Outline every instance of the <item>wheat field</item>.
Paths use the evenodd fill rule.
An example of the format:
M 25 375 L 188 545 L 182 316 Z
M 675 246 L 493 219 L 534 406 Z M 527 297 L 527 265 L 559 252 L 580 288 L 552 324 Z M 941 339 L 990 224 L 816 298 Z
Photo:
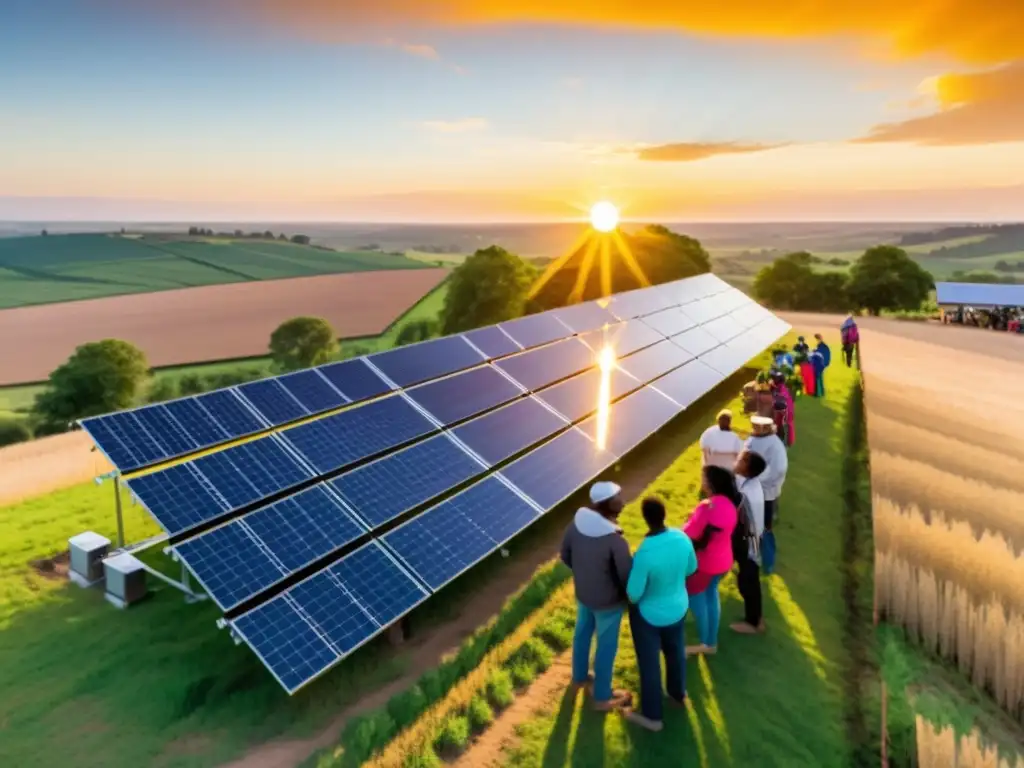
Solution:
M 923 718 L 918 716 L 916 722 L 919 768 L 1017 768 L 1019 761 L 1014 758 L 1000 756 L 997 750 L 984 744 L 979 734 L 975 731 L 958 739 L 953 729 L 948 726 L 937 730 Z
M 862 346 L 876 554 L 875 589 L 879 618 L 902 627 L 923 649 L 947 659 L 1014 718 L 1024 723 L 1024 439 L 1024 403 L 1014 390 L 1024 374 L 1024 363 L 941 347 L 942 327 L 935 327 L 936 345 L 871 331 L 865 333 Z M 923 766 L 1009 766 L 993 751 L 986 752 L 975 737 L 956 738 L 951 730 L 939 732 L 918 721 L 919 764 Z

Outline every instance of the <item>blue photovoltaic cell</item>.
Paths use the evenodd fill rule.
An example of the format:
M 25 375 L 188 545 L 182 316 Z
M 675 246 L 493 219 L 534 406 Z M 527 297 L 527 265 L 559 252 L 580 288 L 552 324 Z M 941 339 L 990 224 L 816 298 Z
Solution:
M 536 520 L 541 514 L 510 488 L 492 475 L 453 498 L 454 505 L 475 525 L 483 531 L 497 544 L 503 544 Z
M 566 424 L 563 420 L 532 398 L 527 398 L 473 420 L 455 429 L 453 433 L 492 466 L 559 430 Z
M 485 360 L 460 336 L 449 336 L 406 346 L 373 355 L 368 359 L 392 381 L 400 387 L 405 387 L 478 365 Z
M 700 355 L 719 345 L 720 342 L 701 328 L 697 327 L 676 336 L 671 339 L 672 343 L 680 347 L 694 356 Z
M 322 376 L 315 369 L 298 372 L 279 377 L 278 381 L 310 414 L 314 414 L 337 408 L 347 403 L 347 399 L 342 395 Z
M 325 474 L 394 447 L 435 430 L 435 426 L 399 394 L 286 430 L 282 435 L 319 474 Z
M 286 575 L 259 545 L 259 544 L 237 520 L 227 525 L 213 530 L 176 546 L 176 552 L 223 611 L 229 610 L 279 581 Z
M 491 366 L 483 366 L 407 390 L 407 395 L 444 425 L 449 425 L 509 401 L 523 394 L 522 390 Z
M 677 414 L 682 408 L 648 386 L 630 395 L 612 406 L 607 429 L 607 449 L 621 457 L 627 453 Z M 592 437 L 597 438 L 597 426 L 596 419 L 592 417 L 580 425 Z
M 663 336 L 659 333 L 639 320 L 632 320 L 613 325 L 605 329 L 601 329 L 584 334 L 578 337 L 595 351 L 599 351 L 605 347 L 611 347 L 614 351 L 616 358 L 620 359 L 644 348 L 663 340 Z
M 168 458 L 196 451 L 201 447 L 197 441 L 187 434 L 183 427 L 174 420 L 164 405 L 155 405 L 139 409 L 133 412 L 137 419 L 164 449 Z
M 233 389 L 226 389 L 212 392 L 198 396 L 196 400 L 208 412 L 212 415 L 219 425 L 227 431 L 233 439 L 248 435 L 266 429 L 269 425 L 250 410 L 237 395 Z
M 500 368 L 529 390 L 535 390 L 588 368 L 596 364 L 595 353 L 577 338 L 569 338 L 550 345 L 529 351 L 498 361 L 494 365 Z
M 187 398 L 169 402 L 164 405 L 170 414 L 195 441 L 201 447 L 209 447 L 228 440 L 230 436 L 226 430 L 222 428 L 213 416 L 194 398 Z
M 730 316 L 726 315 L 716 319 L 702 326 L 705 331 L 715 338 L 724 343 L 734 338 L 743 333 L 744 328 Z
M 642 383 L 646 383 L 691 360 L 693 356 L 680 347 L 673 344 L 667 339 L 658 344 L 640 351 L 620 361 L 618 365 Z
M 381 540 L 392 549 L 409 568 L 433 590 L 437 590 L 459 574 L 497 549 L 498 544 L 470 521 L 459 508 L 459 494 L 445 501 L 385 535 Z
M 553 314 L 575 332 L 580 333 L 598 329 L 607 324 L 614 324 L 619 320 L 607 310 L 601 307 L 595 302 L 585 302 L 554 310 Z
M 491 326 L 463 333 L 463 336 L 484 353 L 488 359 L 494 359 L 520 351 L 521 347 L 497 326 Z
M 83 426 L 115 466 L 122 471 L 130 471 L 156 462 L 167 457 L 166 452 L 145 429 L 132 412 L 128 411 L 81 421 Z
M 268 379 L 248 383 L 239 386 L 238 390 L 242 397 L 246 400 L 271 424 L 276 426 L 300 419 L 310 414 L 281 384 L 277 379 Z
M 696 326 L 697 322 L 684 313 L 681 309 L 674 307 L 642 318 L 642 322 L 667 337 L 675 335 Z
M 290 573 L 299 569 L 359 538 L 366 531 L 321 484 L 295 495 L 287 497 L 274 504 L 245 516 L 242 520 Z
M 150 512 L 161 526 L 171 535 L 175 535 L 226 512 L 229 508 L 206 479 L 197 472 L 191 463 L 185 463 L 125 481 L 130 490 Z
M 359 606 L 328 571 L 322 571 L 299 583 L 289 591 L 290 597 L 320 630 L 342 655 L 346 655 L 380 629 L 370 616 Z
M 292 487 L 313 477 L 312 473 L 303 466 L 287 452 L 275 436 L 271 435 L 196 459 L 192 463 L 208 480 L 213 487 L 236 509 Z
M 276 598 L 234 620 L 233 625 L 236 630 L 257 654 L 288 691 L 292 692 L 338 660 L 338 654 L 299 613 L 292 604 L 283 598 Z
M 593 369 L 537 393 L 536 397 L 545 402 L 571 421 L 576 421 L 596 411 L 600 404 L 602 373 L 597 369 Z M 609 373 L 608 399 L 614 400 L 632 390 L 641 387 L 640 383 L 619 369 L 612 369 Z
M 386 555 L 382 547 L 376 542 L 371 542 L 346 556 L 330 568 L 330 572 L 335 576 L 354 599 L 383 629 L 424 599 L 427 595 L 426 591 Z
M 534 501 L 541 509 L 549 510 L 589 481 L 596 477 L 615 461 L 615 456 L 601 448 L 578 429 L 571 429 L 505 467 L 500 473 Z
M 323 365 L 316 369 L 337 389 L 351 402 L 357 402 L 384 394 L 391 391 L 390 387 L 366 363 L 363 358 L 356 359 Z
M 553 313 L 547 312 L 540 314 L 532 315 L 499 324 L 501 328 L 526 349 L 568 337 L 573 333 L 567 326 L 557 320 Z
M 684 407 L 688 407 L 694 402 L 710 391 L 724 380 L 724 376 L 706 365 L 699 360 L 694 360 L 680 368 L 671 372 L 653 384 L 656 388 L 670 397 Z
M 442 434 L 385 457 L 342 475 L 330 483 L 334 488 L 372 528 L 378 527 L 486 470 L 480 464 L 447 436 Z

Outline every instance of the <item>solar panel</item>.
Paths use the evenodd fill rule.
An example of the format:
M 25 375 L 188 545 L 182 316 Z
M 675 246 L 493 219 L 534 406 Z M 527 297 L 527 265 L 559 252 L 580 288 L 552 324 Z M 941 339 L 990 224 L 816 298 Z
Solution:
M 190 397 L 167 402 L 164 406 L 170 415 L 201 448 L 212 446 L 228 440 L 232 436 L 218 422 L 196 399 Z
M 509 401 L 523 394 L 523 390 L 491 366 L 482 366 L 449 377 L 415 387 L 407 391 L 408 396 L 427 411 L 442 424 L 449 425 Z
M 744 349 L 726 344 L 709 351 L 700 357 L 700 361 L 726 377 L 737 371 L 751 358 Z
M 445 434 L 441 434 L 344 474 L 331 482 L 332 486 L 372 529 L 380 526 L 483 472 L 485 468 Z
M 598 410 L 601 397 L 602 372 L 595 368 L 537 393 L 536 397 L 549 405 L 570 421 L 574 422 Z M 616 368 L 608 372 L 608 399 L 614 400 L 641 386 L 639 382 L 624 372 Z
M 728 310 L 723 308 L 718 302 L 715 297 L 708 297 L 685 305 L 685 310 L 689 316 L 695 320 L 699 324 L 703 325 L 727 313 Z
M 309 415 L 309 411 L 284 387 L 278 379 L 267 379 L 243 384 L 238 387 L 238 392 L 269 424 L 276 426 L 300 419 L 305 416 Z
M 676 306 L 642 318 L 642 322 L 663 335 L 667 337 L 675 335 L 696 326 L 696 322 Z
M 381 628 L 385 628 L 425 599 L 429 594 L 392 560 L 378 543 L 371 542 L 343 558 L 329 569 L 357 602 L 376 622 Z
M 727 342 L 744 332 L 745 328 L 729 315 L 725 315 L 714 320 L 706 324 L 703 328 L 707 333 L 721 342 Z
M 1017 285 L 1009 285 L 951 282 L 936 282 L 936 302 L 941 305 L 962 305 L 975 308 L 994 307 L 1013 307 L 1024 306 L 1024 287 Z
M 263 421 L 240 397 L 234 388 L 230 388 L 199 395 L 196 400 L 232 438 L 240 438 L 263 430 L 270 426 L 268 422 Z
M 651 387 L 646 387 L 628 396 L 611 407 L 606 430 L 606 448 L 620 457 L 627 453 L 680 412 L 681 408 Z M 596 417 L 592 417 L 579 426 L 600 444 L 598 437 L 598 423 Z
M 535 390 L 595 365 L 595 352 L 577 338 L 569 338 L 558 342 L 509 357 L 494 363 L 528 390 Z
M 578 338 L 596 352 L 606 347 L 611 347 L 615 354 L 616 358 L 622 358 L 636 351 L 652 345 L 663 340 L 663 336 L 659 333 L 639 320 L 633 320 L 616 324 L 604 329 L 595 330 L 582 335 Z
M 463 424 L 454 430 L 454 435 L 490 465 L 498 463 L 564 427 L 567 422 L 530 396 Z
M 456 497 L 458 507 L 467 518 L 498 545 L 504 544 L 535 521 L 541 514 L 534 506 L 494 476 L 490 476 Z
M 289 453 L 277 435 L 268 436 L 237 445 L 216 453 L 200 457 L 191 463 L 230 504 L 233 510 L 286 490 L 314 477 L 313 473 Z
M 126 411 L 81 421 L 83 427 L 111 462 L 122 471 L 127 472 L 157 462 L 167 457 L 166 451 L 145 428 L 132 411 Z
M 615 461 L 615 456 L 606 450 L 599 449 L 595 442 L 578 429 L 570 429 L 508 465 L 500 473 L 544 510 L 549 510 L 602 472 Z
M 325 378 L 342 394 L 351 402 L 358 402 L 390 392 L 391 388 L 376 372 L 372 370 L 362 357 L 350 360 L 327 364 L 315 369 Z
M 329 570 L 321 571 L 298 584 L 289 591 L 289 595 L 301 611 L 343 657 L 371 637 L 380 629 L 373 620 L 342 586 Z
M 701 328 L 697 327 L 671 338 L 671 342 L 694 356 L 698 356 L 719 345 L 720 342 Z
M 524 348 L 527 349 L 571 336 L 573 332 L 557 319 L 553 313 L 546 312 L 540 314 L 532 315 L 498 324 L 500 328 Z
M 156 405 L 139 409 L 133 412 L 138 421 L 163 449 L 164 454 L 169 457 L 177 456 L 200 449 L 200 444 L 188 434 L 184 429 L 171 415 L 169 410 L 164 405 Z
M 609 301 L 608 310 L 620 320 L 625 320 L 652 314 L 678 303 L 666 294 L 648 289 L 639 289 L 632 291 L 612 296 Z
M 438 429 L 420 413 L 410 402 L 400 395 L 394 395 L 336 414 L 285 430 L 280 434 L 320 475 L 327 474 L 350 464 L 370 457 Z
M 689 406 L 724 380 L 724 376 L 706 365 L 699 360 L 694 360 L 658 379 L 653 385 L 656 389 L 670 397 L 684 407 Z
M 315 368 L 296 372 L 279 377 L 278 382 L 311 414 L 317 414 L 343 406 L 348 402 L 347 398 L 343 395 L 323 376 Z
M 620 361 L 619 366 L 639 381 L 643 383 L 648 382 L 689 361 L 693 356 L 680 347 L 665 339 L 660 343 L 636 353 Z
M 463 333 L 464 337 L 481 351 L 490 360 L 520 351 L 522 347 L 497 326 L 491 326 Z
M 227 501 L 215 490 L 210 482 L 190 463 L 185 463 L 125 481 L 130 490 L 170 536 L 176 535 L 208 520 L 215 518 L 232 508 Z
M 563 323 L 576 333 L 582 333 L 603 327 L 603 326 L 617 323 L 619 319 L 597 303 L 592 301 L 573 305 L 563 308 L 554 310 L 553 314 Z
M 368 360 L 391 380 L 400 387 L 405 387 L 478 365 L 484 360 L 478 352 L 460 336 L 449 336 L 406 346 L 372 355 Z

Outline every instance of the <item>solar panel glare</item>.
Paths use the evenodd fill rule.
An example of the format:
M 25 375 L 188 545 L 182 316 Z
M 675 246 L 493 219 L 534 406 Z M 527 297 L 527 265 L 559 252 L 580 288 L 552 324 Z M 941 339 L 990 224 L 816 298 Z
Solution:
M 665 340 L 653 346 L 640 351 L 620 361 L 619 366 L 640 382 L 646 383 L 689 361 L 693 356 L 683 349 L 667 340 Z
M 503 330 L 525 349 L 530 348 L 568 337 L 573 333 L 567 326 L 559 321 L 551 311 L 521 318 L 498 324 Z
M 596 363 L 595 352 L 577 338 L 568 338 L 543 347 L 527 351 L 494 363 L 528 390 L 536 390 L 592 366 Z

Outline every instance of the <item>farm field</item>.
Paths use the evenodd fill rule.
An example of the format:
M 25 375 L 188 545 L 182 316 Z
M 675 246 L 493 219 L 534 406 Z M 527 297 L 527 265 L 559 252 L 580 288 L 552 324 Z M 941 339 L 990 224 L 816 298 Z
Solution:
M 903 630 L 908 641 L 930 658 L 943 658 L 1002 708 L 976 723 L 984 744 L 997 743 L 1006 750 L 1024 751 L 1024 547 L 1024 487 L 1019 470 L 1024 457 L 1018 434 L 1024 413 L 1013 384 L 1023 372 L 1019 339 L 1006 334 L 978 333 L 930 324 L 892 324 L 886 328 L 881 320 L 862 334 L 876 557 L 875 585 L 878 614 L 887 623 Z M 938 743 L 955 743 L 951 736 L 920 741 L 918 747 L 933 755 Z
M 489 623 L 509 596 L 515 593 L 550 556 L 577 501 L 562 506 L 513 543 L 511 558 L 493 557 L 413 614 L 414 640 L 396 650 L 376 641 L 292 699 L 286 697 L 248 649 L 235 646 L 213 626 L 219 612 L 209 604 L 184 605 L 181 595 L 156 583 L 147 603 L 120 614 L 95 594 L 42 574 L 29 564 L 60 552 L 69 536 L 84 529 L 113 534 L 111 486 L 86 483 L 0 509 L 0 660 L 18 660 L 3 667 L 14 671 L 0 682 L 0 712 L 6 756 L 21 767 L 43 764 L 55 750 L 76 750 L 76 766 L 111 765 L 207 766 L 245 755 L 237 765 L 296 766 L 318 749 L 336 743 L 348 719 L 404 690 L 464 640 L 514 628 L 510 619 Z M 633 498 L 694 441 L 713 414 L 730 400 L 745 376 L 734 377 L 694 406 L 610 474 Z M 125 504 L 128 540 L 138 540 L 156 531 L 156 525 L 138 508 Z M 151 564 L 167 569 L 167 559 L 154 555 Z
M 448 273 L 439 268 L 349 274 L 223 285 L 61 304 L 0 310 L 0 337 L 13 340 L 5 349 L 6 360 L 0 375 L 0 385 L 41 381 L 81 343 L 106 338 L 120 338 L 134 343 L 144 351 L 153 367 L 265 355 L 270 334 L 283 321 L 301 314 L 326 317 L 340 337 L 376 336 L 384 332 L 400 315 L 438 285 Z
M 137 235 L 79 234 L 0 238 L 0 309 L 6 308 L 229 283 L 367 271 L 423 268 L 422 263 L 393 254 L 335 251 L 287 242 L 257 239 L 207 238 L 153 234 Z

